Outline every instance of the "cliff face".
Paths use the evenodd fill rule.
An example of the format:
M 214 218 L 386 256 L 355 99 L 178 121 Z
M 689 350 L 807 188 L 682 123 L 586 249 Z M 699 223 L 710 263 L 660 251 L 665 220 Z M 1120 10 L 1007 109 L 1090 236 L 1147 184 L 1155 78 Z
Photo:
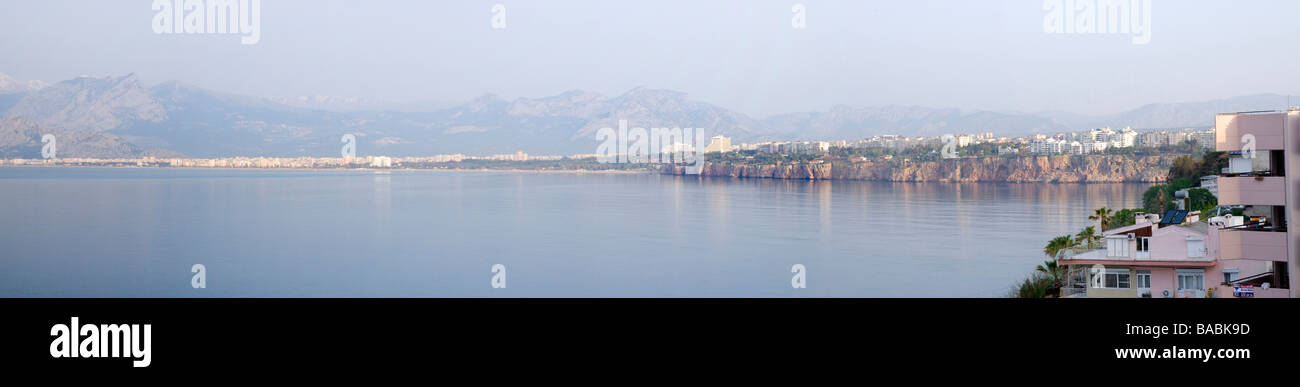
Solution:
M 883 161 L 848 162 L 840 160 L 823 163 L 795 163 L 771 165 L 758 165 L 719 163 L 706 163 L 701 174 L 707 176 L 723 176 L 749 178 L 870 180 L 908 182 L 1013 182 L 1018 183 L 1041 182 L 1068 183 L 1163 182 L 1167 177 L 1169 167 L 1177 156 L 1152 156 L 1089 155 L 1085 156 L 1038 156 L 1007 158 L 996 157 L 951 159 L 925 162 Z M 661 172 L 668 174 L 684 174 L 685 167 L 665 164 Z

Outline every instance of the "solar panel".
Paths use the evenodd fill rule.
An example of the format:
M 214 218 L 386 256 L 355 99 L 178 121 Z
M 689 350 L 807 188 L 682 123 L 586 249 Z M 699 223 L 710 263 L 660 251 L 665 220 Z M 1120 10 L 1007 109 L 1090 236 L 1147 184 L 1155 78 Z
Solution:
M 1189 211 L 1185 210 L 1168 210 L 1162 218 L 1160 224 L 1175 225 L 1182 224 L 1185 220 L 1187 216 Z

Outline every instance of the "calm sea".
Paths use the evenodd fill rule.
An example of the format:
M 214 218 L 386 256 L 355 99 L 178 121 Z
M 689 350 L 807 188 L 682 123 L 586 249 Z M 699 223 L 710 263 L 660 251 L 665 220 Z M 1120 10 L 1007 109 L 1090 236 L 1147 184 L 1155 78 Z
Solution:
M 1079 230 L 1094 207 L 1136 207 L 1144 184 L 965 184 L 703 178 L 657 175 L 428 172 L 143 169 L 0 167 L 0 297 L 588 297 L 999 297 L 1046 258 L 1040 252 L 1049 238 Z M 206 289 L 193 289 L 191 267 L 199 263 L 206 268 Z M 807 288 L 792 289 L 792 265 L 804 266 Z M 505 288 L 492 288 L 494 264 L 505 265 Z

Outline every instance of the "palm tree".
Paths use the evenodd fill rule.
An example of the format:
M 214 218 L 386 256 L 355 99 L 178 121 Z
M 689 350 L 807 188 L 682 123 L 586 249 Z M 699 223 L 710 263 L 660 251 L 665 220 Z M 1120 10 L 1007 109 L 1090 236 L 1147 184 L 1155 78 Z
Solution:
M 1090 247 L 1102 238 L 1099 234 L 1097 234 L 1093 226 L 1087 226 L 1075 235 L 1075 243 L 1085 245 Z
M 1060 251 L 1077 245 L 1074 240 L 1073 241 L 1069 235 L 1065 235 L 1051 239 L 1044 249 L 1044 253 L 1049 256 L 1055 258 Z
M 1044 263 L 1037 266 L 1036 270 L 1044 275 L 1051 280 L 1053 287 L 1059 287 L 1063 281 L 1062 280 L 1064 276 L 1059 265 L 1057 260 L 1054 259 L 1049 261 L 1044 261 Z
M 1108 229 L 1110 224 L 1114 220 L 1112 210 L 1104 207 L 1095 210 L 1095 214 L 1088 217 L 1089 220 L 1093 220 L 1098 222 L 1100 228 L 1103 232 Z

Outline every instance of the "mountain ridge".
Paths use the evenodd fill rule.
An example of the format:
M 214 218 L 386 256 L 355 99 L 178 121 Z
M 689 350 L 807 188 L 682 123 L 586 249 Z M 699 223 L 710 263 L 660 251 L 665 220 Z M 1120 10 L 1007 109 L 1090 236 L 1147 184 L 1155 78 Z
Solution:
M 28 120 L 37 127 L 100 142 L 96 155 L 117 148 L 125 155 L 147 152 L 176 153 L 194 157 L 259 156 L 338 156 L 342 134 L 356 135 L 359 155 L 415 156 L 445 153 L 486 154 L 524 152 L 559 154 L 591 153 L 596 149 L 595 134 L 600 128 L 617 128 L 621 119 L 631 127 L 664 127 L 705 128 L 710 135 L 723 134 L 738 142 L 773 140 L 854 140 L 878 135 L 935 136 L 944 134 L 993 132 L 1000 135 L 1072 131 L 1095 127 L 1175 128 L 1212 126 L 1214 113 L 1282 107 L 1287 99 L 1279 94 L 1259 94 L 1195 102 L 1149 104 L 1111 115 L 1082 115 L 1060 112 L 1024 113 L 898 105 L 867 107 L 836 105 L 824 111 L 796 112 L 757 118 L 693 98 L 681 91 L 638 87 L 614 96 L 576 89 L 545 97 L 505 99 L 490 93 L 445 108 L 417 111 L 345 111 L 298 106 L 269 99 L 214 91 L 176 81 L 168 81 L 148 86 L 134 73 L 116 77 L 81 77 L 0 95 L 0 121 Z M 0 149 L 5 154 L 28 153 L 7 148 L 31 143 L 23 136 L 33 125 L 12 122 Z M 24 83 L 0 73 L 0 86 Z M 76 157 L 75 146 L 60 156 Z M 119 140 L 131 146 L 106 145 Z

